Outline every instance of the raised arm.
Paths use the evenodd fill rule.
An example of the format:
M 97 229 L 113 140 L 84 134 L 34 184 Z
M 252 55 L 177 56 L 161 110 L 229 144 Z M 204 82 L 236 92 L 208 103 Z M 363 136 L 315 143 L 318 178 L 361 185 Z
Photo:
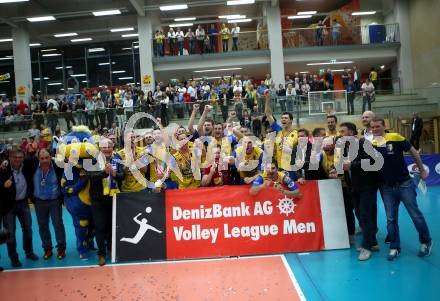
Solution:
M 420 172 L 420 176 L 422 179 L 426 179 L 428 176 L 428 174 L 424 167 L 420 156 L 416 149 L 413 147 L 411 147 L 409 151 L 409 152 L 414 159 L 415 162 Z
M 198 128 L 197 129 L 201 137 L 202 136 L 204 135 L 204 131 L 203 126 L 206 120 L 207 116 L 210 111 L 210 107 L 207 105 L 206 105 L 200 119 L 198 124 Z
M 195 104 L 194 103 L 193 108 L 189 121 L 188 125 L 188 129 L 190 133 L 190 134 L 194 134 L 194 124 L 197 112 L 199 109 L 199 104 Z
M 270 102 L 270 95 L 269 93 L 265 93 L 265 114 L 268 121 L 271 126 L 275 121 L 272 110 Z

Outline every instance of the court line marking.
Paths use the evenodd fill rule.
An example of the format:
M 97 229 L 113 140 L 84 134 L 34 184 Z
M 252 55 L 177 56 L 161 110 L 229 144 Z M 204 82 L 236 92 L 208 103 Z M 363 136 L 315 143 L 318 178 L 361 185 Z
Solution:
M 288 274 L 298 294 L 300 298 L 300 300 L 305 301 L 307 300 L 296 278 L 289 264 L 288 263 L 286 258 L 285 255 L 280 255 L 281 259 Z
M 262 255 L 240 256 L 227 257 L 213 258 L 195 259 L 173 260 L 157 261 L 143 262 L 121 263 L 111 264 L 107 264 L 102 267 L 116 267 L 121 266 L 144 265 L 171 264 L 176 263 L 201 262 L 212 261 L 229 260 L 233 260 L 250 259 L 259 258 L 282 257 L 285 255 L 277 254 L 270 254 L 268 255 Z M 24 269 L 4 270 L 3 273 L 13 272 L 32 271 L 45 270 L 68 269 L 72 269 L 79 268 L 77 269 L 88 268 L 101 268 L 96 264 L 94 265 L 84 265 L 74 266 L 54 267 L 50 267 L 30 268 Z

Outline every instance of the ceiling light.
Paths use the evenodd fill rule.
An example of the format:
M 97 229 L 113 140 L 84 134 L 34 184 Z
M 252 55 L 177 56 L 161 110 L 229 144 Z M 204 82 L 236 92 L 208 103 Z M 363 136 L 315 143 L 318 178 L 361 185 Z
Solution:
M 61 66 L 55 68 L 56 70 L 60 70 L 64 68 Z M 65 66 L 64 69 L 70 69 L 73 67 L 71 66 Z
M 246 15 L 221 15 L 223 16 L 219 16 L 218 18 L 223 19 L 241 19 L 246 18 Z
M 0 60 L 10 60 L 14 58 L 12 57 L 2 57 L 4 58 L 0 58 Z
M 173 24 L 170 24 L 169 27 L 189 27 L 193 26 L 193 23 L 177 23 Z
M 230 0 L 232 1 L 227 1 L 227 5 L 239 5 L 250 4 L 254 4 L 255 2 L 255 0 Z
M 94 16 L 104 16 L 113 15 L 117 15 L 121 14 L 121 11 L 119 10 L 106 10 L 102 11 L 98 11 L 92 12 Z
M 61 54 L 57 53 L 53 53 L 49 54 L 44 54 L 41 56 L 45 57 L 48 57 L 61 56 Z
M 353 12 L 352 15 L 355 16 L 368 15 L 372 15 L 376 14 L 376 11 L 366 11 L 362 12 Z
M 133 79 L 133 77 L 120 77 L 119 80 L 128 80 Z
M 5 38 L 7 39 L 0 39 L 0 42 L 10 42 L 14 40 L 10 38 Z
M 381 69 L 385 69 L 385 65 L 381 65 L 380 68 Z
M 352 61 L 335 61 L 333 62 L 327 62 L 313 63 L 309 63 L 306 65 L 310 66 L 325 65 L 345 64 L 350 64 L 354 62 Z
M 54 83 L 49 83 L 46 85 L 50 86 L 63 85 L 62 83 L 56 82 Z
M 130 47 L 125 47 L 127 48 L 122 48 L 122 50 L 132 50 L 132 48 Z
M 308 71 L 301 71 L 300 74 L 308 74 L 310 72 Z
M 48 52 L 55 51 L 58 49 L 45 49 L 41 50 L 41 52 Z
M 67 37 L 76 36 L 79 34 L 75 33 L 64 33 L 62 34 L 55 34 L 54 37 L 58 38 L 63 37 Z
M 30 0 L 0 0 L 0 4 L 9 3 L 23 2 L 27 2 Z
M 88 48 L 88 52 L 92 53 L 95 52 L 101 52 L 106 50 L 103 48 L 90 48 L 89 50 Z
M 73 39 L 70 41 L 74 43 L 79 42 L 90 41 L 94 39 L 91 38 L 82 38 L 78 39 Z
M 31 17 L 26 19 L 30 22 L 37 22 L 48 21 L 52 21 L 56 20 L 56 18 L 52 16 L 44 16 L 40 17 Z
M 11 81 L 0 81 L 0 83 L 9 83 Z
M 110 63 L 108 62 L 103 62 L 105 63 L 100 63 L 97 65 L 102 66 L 110 65 Z M 116 63 L 114 62 L 112 62 L 112 65 Z
M 288 19 L 308 19 L 312 17 L 312 15 L 297 15 L 293 16 L 289 16 Z
M 87 83 L 89 81 L 86 80 L 84 80 L 80 82 L 84 83 Z
M 228 20 L 228 23 L 241 23 L 250 22 L 253 20 L 251 19 L 234 19 L 232 20 Z
M 346 70 L 343 69 L 331 69 L 332 72 L 342 72 Z M 347 71 L 349 71 L 348 69 Z
M 213 69 L 203 70 L 199 70 L 193 71 L 197 73 L 209 72 L 226 71 L 236 70 L 240 70 L 243 68 L 239 67 L 235 67 L 233 68 L 229 68 Z
M 188 5 L 186 4 L 180 4 L 176 5 L 171 5 L 161 6 L 158 8 L 162 11 L 180 10 L 184 9 L 188 9 Z
M 118 74 L 127 72 L 124 70 L 120 70 L 118 71 L 112 71 L 113 74 Z
M 313 15 L 317 13 L 317 11 L 305 11 L 301 12 L 298 12 L 297 15 Z
M 138 33 L 134 33 L 132 34 L 128 34 L 122 35 L 123 38 L 132 37 L 137 37 L 140 35 Z
M 86 77 L 86 74 L 72 74 L 74 75 L 70 75 L 73 77 Z
M 31 47 L 41 46 L 43 44 L 39 43 L 32 43 L 28 45 Z
M 41 79 L 39 78 L 34 78 L 35 81 L 39 81 Z M 49 80 L 49 77 L 45 77 L 42 79 L 46 80 Z
M 117 28 L 109 30 L 112 32 L 116 32 L 131 31 L 135 29 L 132 27 L 129 27 L 125 28 Z
M 173 20 L 177 22 L 186 21 L 192 21 L 196 20 L 196 17 L 185 17 L 183 18 L 177 18 Z

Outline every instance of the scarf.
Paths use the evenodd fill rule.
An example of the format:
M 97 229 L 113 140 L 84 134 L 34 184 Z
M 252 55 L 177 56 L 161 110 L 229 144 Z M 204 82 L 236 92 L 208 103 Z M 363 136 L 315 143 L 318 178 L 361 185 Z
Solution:
M 109 196 L 111 197 L 120 192 L 118 188 L 117 182 L 115 178 L 110 174 L 107 177 L 102 180 L 103 190 L 103 195 L 105 196 Z M 110 160 L 110 162 L 114 171 L 117 171 L 118 167 L 118 164 L 116 159 L 114 155 Z

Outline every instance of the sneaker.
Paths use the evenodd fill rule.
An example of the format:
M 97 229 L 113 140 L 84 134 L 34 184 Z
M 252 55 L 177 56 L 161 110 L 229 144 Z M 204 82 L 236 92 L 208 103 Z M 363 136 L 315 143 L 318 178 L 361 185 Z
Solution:
M 420 249 L 418 253 L 418 257 L 426 257 L 430 255 L 431 254 L 432 244 L 433 244 L 432 241 L 426 244 L 421 244 Z
M 360 250 L 360 255 L 359 253 L 358 260 L 361 261 L 365 261 L 369 259 L 370 259 L 371 255 L 372 252 L 369 250 L 362 248 Z
M 397 258 L 400 254 L 400 251 L 396 249 L 390 249 L 387 259 L 390 261 L 392 261 Z
M 106 258 L 103 256 L 99 256 L 98 261 L 98 265 L 100 266 L 104 266 L 106 263 Z
M 57 259 L 60 260 L 64 258 L 65 258 L 66 255 L 65 250 L 66 249 L 63 249 L 59 248 L 57 252 Z
M 46 260 L 47 260 L 53 256 L 53 254 L 52 249 L 46 249 L 43 257 L 45 261 Z
M 27 253 L 26 258 L 31 260 L 36 261 L 39 259 L 37 255 L 33 253 L 29 253 L 31 254 L 28 254 Z
M 80 254 L 80 256 L 79 254 L 80 260 L 84 261 L 88 261 L 88 258 L 87 254 Z
M 11 260 L 11 266 L 15 268 L 17 268 L 22 267 L 22 263 L 20 262 L 18 258 L 16 259 Z

